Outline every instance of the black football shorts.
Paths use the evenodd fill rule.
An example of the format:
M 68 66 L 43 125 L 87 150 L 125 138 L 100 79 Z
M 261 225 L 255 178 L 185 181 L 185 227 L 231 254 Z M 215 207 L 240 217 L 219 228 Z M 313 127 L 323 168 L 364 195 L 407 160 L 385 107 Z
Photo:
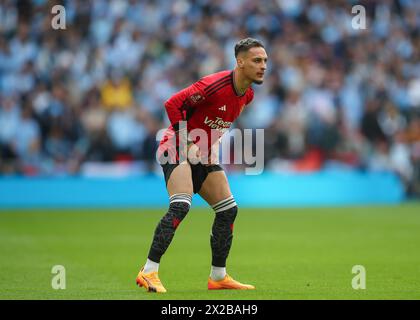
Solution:
M 212 165 L 206 166 L 200 163 L 196 164 L 190 164 L 192 172 L 193 192 L 196 193 L 200 192 L 201 187 L 207 176 L 210 172 L 219 171 L 223 171 L 223 168 L 219 165 Z M 166 186 L 173 170 L 180 164 L 173 164 L 168 163 L 164 164 L 161 164 L 165 178 Z

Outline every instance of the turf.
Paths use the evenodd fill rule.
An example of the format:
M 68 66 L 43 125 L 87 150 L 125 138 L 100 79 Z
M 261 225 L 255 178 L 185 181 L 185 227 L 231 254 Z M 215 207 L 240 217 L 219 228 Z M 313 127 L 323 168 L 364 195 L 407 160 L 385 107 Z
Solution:
M 420 299 L 420 204 L 413 203 L 389 207 L 366 207 L 299 209 L 241 209 L 235 224 L 235 237 L 228 264 L 228 272 L 240 281 L 255 284 L 257 291 L 208 291 L 206 287 L 210 260 L 209 234 L 213 217 L 211 210 L 193 209 L 180 226 L 172 244 L 161 263 L 160 276 L 169 293 L 162 295 L 147 293 L 135 285 L 135 277 L 147 254 L 154 229 L 164 210 L 28 210 L 0 211 L 0 299 L 250 299 Z M 50 286 L 53 275 L 50 271 L 54 265 L 63 265 L 66 270 L 66 290 L 55 290 Z M 351 271 L 354 265 L 363 265 L 366 269 L 366 290 L 354 290 L 351 285 L 354 275 Z

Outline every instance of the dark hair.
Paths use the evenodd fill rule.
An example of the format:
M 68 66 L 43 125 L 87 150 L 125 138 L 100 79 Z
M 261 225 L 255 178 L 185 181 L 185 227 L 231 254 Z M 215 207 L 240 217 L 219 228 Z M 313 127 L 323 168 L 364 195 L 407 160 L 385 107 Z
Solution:
M 246 38 L 237 42 L 235 46 L 235 58 L 237 57 L 240 52 L 245 52 L 254 47 L 260 47 L 265 48 L 261 41 L 258 40 L 253 38 Z

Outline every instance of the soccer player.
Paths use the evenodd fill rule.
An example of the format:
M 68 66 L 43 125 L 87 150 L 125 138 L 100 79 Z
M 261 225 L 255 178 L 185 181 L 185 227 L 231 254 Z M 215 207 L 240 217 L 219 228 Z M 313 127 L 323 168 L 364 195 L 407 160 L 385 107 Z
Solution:
M 146 263 L 137 276 L 136 283 L 150 292 L 167 292 L 157 275 L 161 258 L 170 244 L 177 228 L 189 211 L 193 193 L 197 193 L 213 208 L 215 215 L 210 238 L 212 257 L 211 271 L 208 281 L 208 289 L 256 289 L 251 285 L 243 284 L 230 277 L 226 272 L 226 262 L 232 243 L 234 222 L 238 211 L 237 205 L 231 192 L 227 178 L 222 168 L 212 156 L 211 150 L 218 146 L 221 136 L 230 126 L 240 114 L 243 108 L 252 101 L 254 93 L 251 84 L 263 84 L 267 61 L 267 56 L 264 46 L 258 39 L 246 38 L 238 42 L 235 46 L 236 65 L 234 70 L 227 70 L 206 76 L 195 83 L 177 93 L 164 103 L 171 124 L 160 143 L 158 150 L 158 158 L 162 166 L 169 196 L 169 209 L 157 225 Z M 183 139 L 195 129 L 205 130 L 210 140 L 193 139 L 186 141 L 185 148 L 181 147 Z M 198 163 L 190 159 L 201 159 Z

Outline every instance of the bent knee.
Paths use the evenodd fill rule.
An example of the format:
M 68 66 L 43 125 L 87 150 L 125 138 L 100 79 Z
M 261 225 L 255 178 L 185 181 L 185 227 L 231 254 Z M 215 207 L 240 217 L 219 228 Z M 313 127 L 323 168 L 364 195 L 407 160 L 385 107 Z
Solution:
M 183 213 L 188 213 L 189 210 L 191 206 L 192 198 L 191 194 L 187 193 L 179 193 L 172 195 L 170 198 L 170 206 L 169 206 L 172 211 Z

